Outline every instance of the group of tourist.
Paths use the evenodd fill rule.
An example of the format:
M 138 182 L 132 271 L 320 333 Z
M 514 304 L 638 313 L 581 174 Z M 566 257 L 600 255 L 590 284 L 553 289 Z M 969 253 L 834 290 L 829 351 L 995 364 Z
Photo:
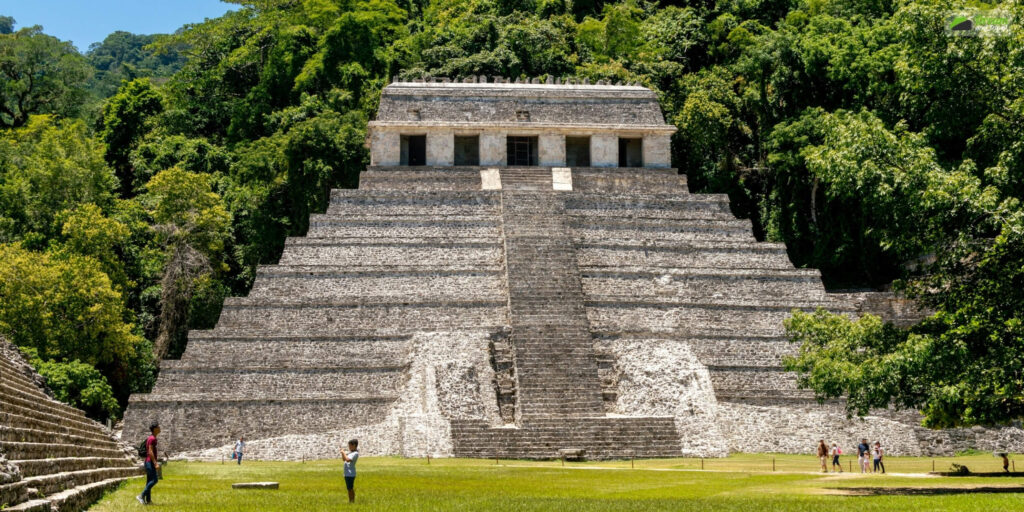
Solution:
M 140 447 L 140 456 L 144 455 L 144 466 L 147 478 L 144 489 L 136 498 L 139 503 L 145 505 L 151 504 L 151 490 L 157 483 L 160 477 L 160 465 L 158 461 L 157 438 L 160 432 L 160 425 L 154 421 L 150 426 L 150 434 Z M 356 463 L 359 457 L 358 439 L 351 439 L 348 443 L 348 451 L 342 448 L 338 450 L 344 462 L 343 469 L 343 474 L 350 504 L 355 502 L 354 484 L 356 476 Z M 246 445 L 243 437 L 239 437 L 233 448 L 232 458 L 240 465 L 244 454 Z
M 884 458 L 884 451 L 880 442 L 876 441 L 872 446 L 866 438 L 861 440 L 857 447 L 858 463 L 861 473 L 869 473 L 878 472 L 885 473 Z M 817 454 L 819 458 L 822 472 L 828 472 L 827 458 L 831 455 L 833 472 L 843 472 L 840 460 L 842 453 L 842 449 L 836 443 L 832 443 L 831 449 L 822 438 L 817 447 Z

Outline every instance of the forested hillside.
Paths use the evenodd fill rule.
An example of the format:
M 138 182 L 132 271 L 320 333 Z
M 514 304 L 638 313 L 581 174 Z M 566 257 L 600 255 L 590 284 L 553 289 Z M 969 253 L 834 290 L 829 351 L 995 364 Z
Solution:
M 621 2 L 542 0 L 239 0 L 239 10 L 162 38 L 115 33 L 83 55 L 39 29 L 0 23 L 0 298 L 0 333 L 31 352 L 58 395 L 98 416 L 117 415 L 129 394 L 152 385 L 157 359 L 181 354 L 187 329 L 212 327 L 224 296 L 246 294 L 257 264 L 276 262 L 286 236 L 305 233 L 309 212 L 323 211 L 331 187 L 354 187 L 368 159 L 363 140 L 381 89 L 393 77 L 488 75 L 512 77 L 567 76 L 641 82 L 658 92 L 667 120 L 680 129 L 673 141 L 673 163 L 689 176 L 692 192 L 728 192 L 737 215 L 751 218 L 760 239 L 786 242 L 794 264 L 820 268 L 831 288 L 894 286 L 937 313 L 912 330 L 898 330 L 868 316 L 856 323 L 824 313 L 794 316 L 788 328 L 805 349 L 789 365 L 823 396 L 849 395 L 852 413 L 887 405 L 922 407 L 931 426 L 1003 422 L 1024 417 L 1024 226 L 1020 201 L 1024 191 L 1024 11 L 1013 1 L 1001 6 L 1012 20 L 1005 33 L 958 37 L 946 30 L 950 15 L 966 4 L 940 1 L 769 0 Z

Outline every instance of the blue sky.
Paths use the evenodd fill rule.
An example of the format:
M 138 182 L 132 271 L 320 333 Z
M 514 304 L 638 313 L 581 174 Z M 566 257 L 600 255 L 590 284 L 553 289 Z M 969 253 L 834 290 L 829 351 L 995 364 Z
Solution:
M 184 24 L 220 16 L 238 5 L 224 3 L 219 0 L 0 0 L 0 14 L 16 18 L 16 28 L 41 24 L 45 32 L 64 40 L 71 40 L 82 52 L 86 51 L 91 43 L 102 41 L 109 33 L 119 30 L 142 34 L 170 33 Z

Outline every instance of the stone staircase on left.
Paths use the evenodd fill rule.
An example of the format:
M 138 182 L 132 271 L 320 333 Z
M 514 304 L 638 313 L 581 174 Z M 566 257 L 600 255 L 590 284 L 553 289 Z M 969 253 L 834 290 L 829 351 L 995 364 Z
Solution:
M 0 338 L 0 511 L 82 511 L 108 491 L 127 479 L 142 475 L 141 469 L 129 453 L 115 441 L 100 424 L 87 418 L 82 411 L 56 401 L 41 389 L 42 380 L 21 357 L 16 348 Z

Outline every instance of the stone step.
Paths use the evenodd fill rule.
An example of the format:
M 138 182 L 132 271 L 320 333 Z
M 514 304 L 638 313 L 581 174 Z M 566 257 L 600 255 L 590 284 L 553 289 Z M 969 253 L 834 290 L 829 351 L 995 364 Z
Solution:
M 466 171 L 447 170 L 441 172 L 429 170 L 393 170 L 383 171 L 367 170 L 360 173 L 359 191 L 398 190 L 435 191 L 479 191 L 481 187 L 481 178 L 478 170 Z
M 76 471 L 92 469 L 123 467 L 136 467 L 135 463 L 125 457 L 61 457 L 57 458 L 16 460 L 10 461 L 19 467 L 23 477 L 28 477 L 59 473 L 63 471 Z
M 632 303 L 618 302 L 588 302 L 588 316 L 594 329 L 600 331 L 626 331 L 641 326 L 675 336 L 699 336 L 705 333 L 713 333 L 721 335 L 733 335 L 778 336 L 783 334 L 783 322 L 791 313 L 793 309 L 811 311 L 824 304 L 799 304 L 771 303 L 767 301 L 754 305 L 704 302 L 691 304 L 680 301 L 671 303 L 639 302 Z M 853 310 L 829 307 L 834 311 L 852 313 Z
M 299 369 L 349 365 L 355 367 L 392 367 L 405 365 L 410 347 L 409 339 L 389 339 L 382 337 L 377 339 L 367 338 L 359 339 L 343 338 L 317 341 L 311 340 L 279 340 L 255 338 L 237 340 L 209 338 L 191 340 L 180 361 L 163 361 L 162 368 L 176 367 L 187 368 L 259 368 L 284 367 Z
M 340 330 L 372 326 L 379 326 L 408 331 L 429 330 L 478 329 L 485 326 L 503 325 L 507 323 L 508 307 L 505 301 L 439 302 L 417 303 L 383 302 L 346 302 L 278 301 L 230 298 L 225 300 L 217 330 L 244 331 L 270 333 L 286 332 L 292 334 L 324 334 L 335 333 Z
M 69 489 L 112 479 L 122 479 L 140 475 L 140 468 L 134 467 L 103 468 L 74 471 L 68 471 L 54 474 L 40 475 L 23 479 L 29 486 L 35 488 L 46 496 L 59 493 Z
M 386 190 L 370 191 L 354 189 L 332 189 L 330 193 L 330 204 L 348 204 L 372 206 L 376 204 L 399 204 L 420 205 L 424 204 L 497 206 L 500 202 L 500 193 L 496 191 L 432 191 L 410 190 Z
M 731 302 L 758 303 L 762 297 L 787 297 L 800 302 L 815 301 L 831 303 L 833 298 L 827 293 L 816 272 L 800 274 L 778 271 L 780 275 L 771 276 L 736 273 L 732 275 L 707 275 L 675 273 L 596 271 L 581 271 L 584 291 L 590 301 L 622 301 L 637 300 L 646 297 L 656 297 L 667 300 L 671 298 L 692 302 L 704 299 L 727 299 Z
M 62 432 L 57 432 L 0 425 L 0 441 L 13 442 L 38 443 L 70 444 L 88 447 L 113 448 L 117 446 L 111 439 L 98 439 L 94 437 L 84 437 Z
M 20 414 L 8 412 L 0 412 L 0 425 L 5 425 L 9 427 L 61 433 L 100 440 L 106 440 L 111 438 L 102 431 L 95 428 L 91 428 L 87 429 L 69 425 L 58 421 L 53 421 L 26 416 Z
M 621 239 L 648 240 L 655 244 L 663 242 L 678 243 L 706 241 L 707 242 L 755 242 L 750 226 L 730 225 L 710 226 L 691 223 L 665 226 L 643 225 L 627 223 L 615 224 L 600 224 L 588 223 L 574 226 L 575 237 L 583 244 L 603 243 L 610 239 Z
M 452 432 L 455 456 L 472 457 L 557 458 L 559 449 L 585 449 L 587 458 L 594 459 L 625 458 L 631 456 L 654 457 L 680 456 L 680 448 L 673 418 L 559 418 L 555 419 L 538 417 L 525 420 L 522 428 L 488 428 L 483 422 L 468 420 L 452 420 Z
M 380 266 L 422 266 L 431 267 L 446 266 L 450 268 L 471 268 L 476 264 L 487 266 L 501 265 L 503 260 L 503 243 L 500 238 L 466 238 L 464 243 L 452 238 L 403 238 L 371 238 L 316 238 L 288 239 L 279 263 L 285 265 L 323 265 L 356 266 L 371 262 Z
M 52 399 L 44 400 L 15 388 L 11 388 L 4 383 L 0 383 L 0 412 L 19 412 L 27 416 L 41 418 L 45 415 L 58 418 L 64 421 L 69 421 L 87 427 L 92 425 L 91 420 L 87 419 L 82 412 Z M 16 411 L 7 406 L 20 408 Z M 30 412 L 22 412 L 26 410 Z
M 327 300 L 400 299 L 415 297 L 419 300 L 504 300 L 504 273 L 500 267 L 495 266 L 458 270 L 429 268 L 421 269 L 399 268 L 392 271 L 375 271 L 341 270 L 336 267 L 317 269 L 307 266 L 288 266 L 270 271 L 260 271 L 249 294 L 250 298 L 272 298 L 276 296 L 286 296 L 293 299 L 305 297 Z
M 185 393 L 175 393 L 163 394 L 159 388 L 150 393 L 137 393 L 130 396 L 129 404 L 152 404 L 171 405 L 184 403 L 215 404 L 221 407 L 237 405 L 260 405 L 268 402 L 298 404 L 325 402 L 340 404 L 357 404 L 388 405 L 398 398 L 397 395 L 389 395 L 381 393 L 367 393 L 359 391 L 333 392 L 320 392 L 316 390 L 308 390 L 303 393 L 279 393 L 268 392 L 259 397 L 254 396 L 243 389 L 232 392 L 206 392 L 195 390 Z
M 406 380 L 404 367 L 357 368 L 318 368 L 296 369 L 283 368 L 265 369 L 237 368 L 217 369 L 179 368 L 162 369 L 155 387 L 162 394 L 187 394 L 196 392 L 211 393 L 246 393 L 252 396 L 261 396 L 266 393 L 297 395 L 314 390 L 319 394 L 342 393 L 397 393 Z
M 70 444 L 46 443 L 36 443 L 9 441 L 0 441 L 0 451 L 11 460 L 38 459 L 45 459 L 65 457 L 94 457 L 113 458 L 124 457 L 125 453 L 115 446 L 110 448 Z
M 98 500 L 107 492 L 117 488 L 122 482 L 132 477 L 119 477 L 99 481 L 77 486 L 51 495 L 43 499 L 37 499 L 4 509 L 7 512 L 49 512 L 53 510 L 68 511 L 83 510 Z
M 417 222 L 345 222 L 329 219 L 310 221 L 310 227 L 307 233 L 308 238 L 356 238 L 377 237 L 387 240 L 410 238 L 461 238 L 474 239 L 500 236 L 500 226 L 492 221 L 459 221 L 431 222 L 427 221 Z

